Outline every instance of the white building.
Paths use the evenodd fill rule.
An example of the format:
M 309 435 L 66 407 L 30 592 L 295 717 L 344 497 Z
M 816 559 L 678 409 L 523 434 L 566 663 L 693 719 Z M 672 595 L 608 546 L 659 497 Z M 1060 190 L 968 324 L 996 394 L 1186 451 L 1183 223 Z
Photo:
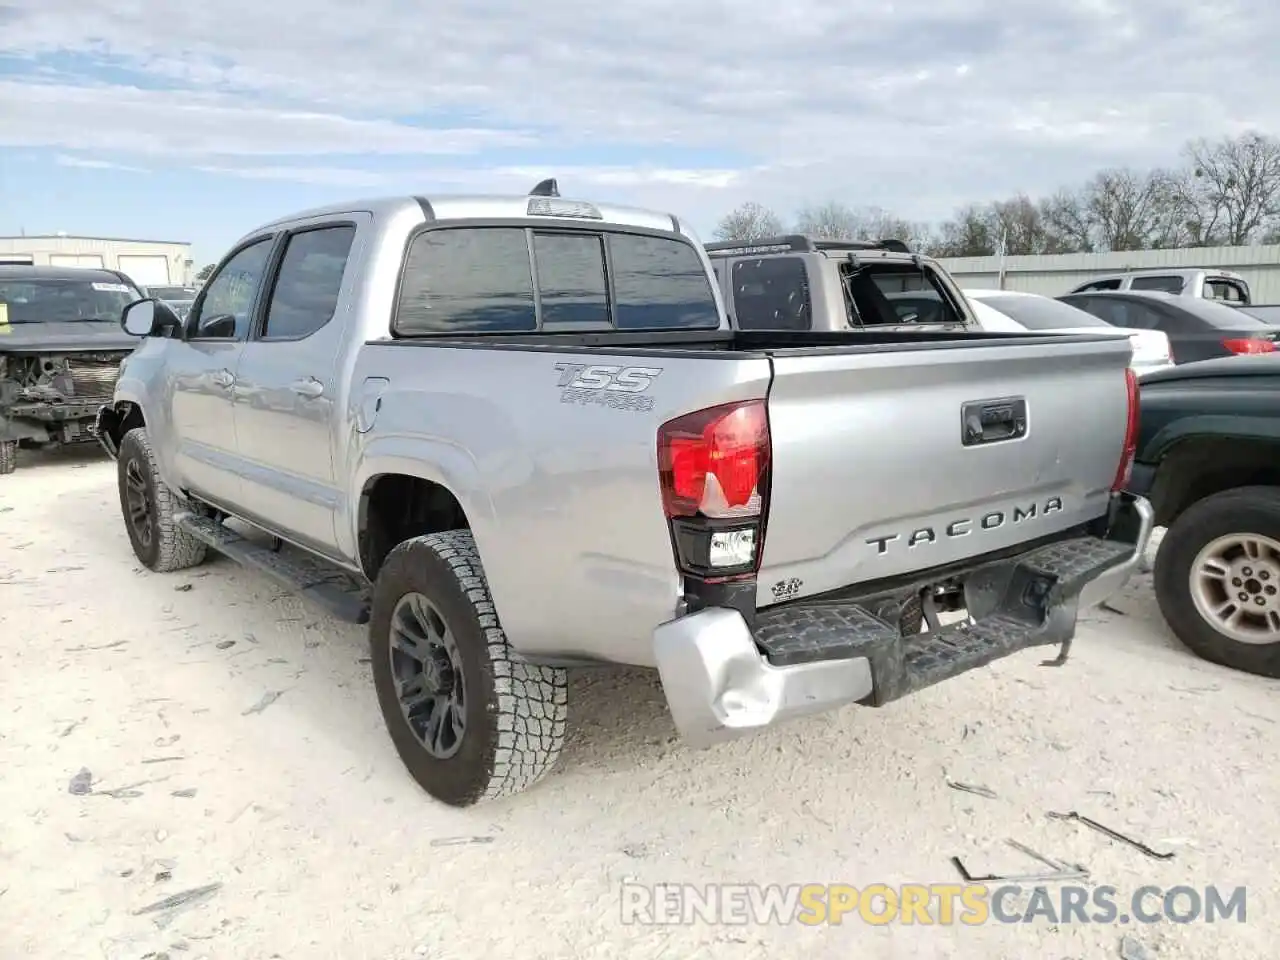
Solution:
M 185 285 L 191 282 L 195 273 L 189 242 L 178 242 L 71 236 L 59 234 L 50 236 L 36 236 L 0 237 L 0 264 L 27 264 L 47 266 L 105 268 L 123 272 L 139 285 Z

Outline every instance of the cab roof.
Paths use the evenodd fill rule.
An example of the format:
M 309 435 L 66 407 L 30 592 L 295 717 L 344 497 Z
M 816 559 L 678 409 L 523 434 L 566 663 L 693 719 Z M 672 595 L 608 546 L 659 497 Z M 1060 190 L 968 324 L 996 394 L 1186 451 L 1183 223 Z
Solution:
M 673 214 L 642 208 L 555 196 L 482 194 L 470 195 L 441 194 L 429 196 L 403 195 L 347 200 L 297 212 L 262 225 L 259 230 L 284 225 L 297 221 L 356 212 L 366 212 L 381 220 L 417 210 L 430 222 L 482 219 L 519 219 L 546 220 L 581 225 L 610 224 L 673 232 L 694 238 L 693 231 Z M 564 215 L 530 212 L 534 201 L 551 210 L 591 209 L 595 216 Z

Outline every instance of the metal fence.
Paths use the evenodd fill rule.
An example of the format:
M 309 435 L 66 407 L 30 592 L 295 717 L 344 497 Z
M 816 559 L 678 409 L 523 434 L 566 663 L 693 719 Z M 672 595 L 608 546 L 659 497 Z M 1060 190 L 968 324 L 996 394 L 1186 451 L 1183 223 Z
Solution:
M 1221 268 L 1240 274 L 1248 282 L 1254 303 L 1280 303 L 1280 245 L 1263 246 L 1191 248 L 1108 253 L 1005 257 L 1005 288 L 1056 297 L 1095 277 L 1126 270 L 1174 268 Z M 961 286 L 975 289 L 999 287 L 1000 257 L 948 258 L 940 261 Z

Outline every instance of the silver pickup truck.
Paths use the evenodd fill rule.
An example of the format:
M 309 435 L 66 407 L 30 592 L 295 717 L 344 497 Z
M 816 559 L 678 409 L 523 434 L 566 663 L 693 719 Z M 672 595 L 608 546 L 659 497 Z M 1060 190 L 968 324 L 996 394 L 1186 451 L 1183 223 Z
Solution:
M 136 556 L 156 572 L 197 565 L 211 549 L 263 570 L 347 620 L 368 623 L 374 684 L 393 744 L 410 772 L 431 796 L 457 806 L 526 789 L 550 769 L 565 737 L 568 668 L 612 663 L 657 668 L 677 730 L 698 747 L 796 716 L 856 703 L 876 707 L 1030 646 L 1059 645 L 1062 663 L 1081 608 L 1099 602 L 1125 582 L 1151 535 L 1151 509 L 1123 491 L 1132 460 L 1138 406 L 1127 341 L 1083 335 L 732 331 L 707 256 L 688 226 L 670 215 L 563 199 L 544 184 L 528 197 L 405 198 L 345 203 L 272 222 L 243 237 L 217 267 L 184 321 L 152 299 L 125 308 L 123 328 L 145 339 L 123 365 L 113 401 L 100 412 L 97 434 L 118 463 L 120 505 Z M 926 623 L 904 628 L 902 609 L 919 601 Z

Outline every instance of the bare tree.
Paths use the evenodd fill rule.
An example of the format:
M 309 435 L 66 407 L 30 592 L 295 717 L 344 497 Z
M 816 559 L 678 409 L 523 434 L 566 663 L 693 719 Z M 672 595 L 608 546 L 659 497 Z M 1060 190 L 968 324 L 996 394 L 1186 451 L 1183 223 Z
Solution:
M 718 240 L 751 241 L 779 235 L 786 232 L 781 219 L 771 210 L 756 202 L 747 201 L 721 219 L 716 227 L 715 235 Z
M 839 240 L 850 240 L 863 239 L 862 229 L 863 223 L 857 212 L 841 203 L 832 201 L 816 206 L 806 207 L 797 214 L 797 232 L 814 239 Z
M 1088 207 L 1087 197 L 1082 193 L 1063 189 L 1040 203 L 1041 216 L 1046 234 L 1046 253 L 1092 252 L 1095 248 L 1093 240 L 1093 225 Z
M 915 249 L 946 257 L 992 256 L 1003 247 L 1009 255 L 1130 250 L 1218 244 L 1241 245 L 1256 241 L 1280 242 L 1280 139 L 1249 133 L 1215 142 L 1191 141 L 1184 148 L 1186 164 L 1182 169 L 1141 171 L 1126 168 L 1104 169 L 1078 188 L 1064 189 L 1038 202 L 1023 194 L 993 202 L 966 205 L 937 227 L 906 221 L 876 206 L 852 207 L 835 201 L 805 208 L 798 213 L 797 231 L 817 239 L 904 239 Z M 721 221 L 718 236 L 748 239 L 783 232 L 782 222 L 771 212 L 757 204 L 746 204 Z
M 1257 133 L 1248 133 L 1236 138 L 1228 138 L 1212 143 L 1202 139 L 1191 142 L 1185 151 L 1189 169 L 1182 179 L 1181 197 L 1189 207 L 1189 222 L 1201 243 L 1219 242 L 1229 245 L 1245 245 L 1265 226 L 1280 215 L 1280 141 Z
M 995 202 L 989 206 L 988 218 L 997 240 L 1005 242 L 1005 252 L 1010 255 L 1031 255 L 1058 251 L 1052 249 L 1052 235 L 1043 218 L 1040 207 L 1024 194 L 1020 194 L 1008 200 Z
M 1087 211 L 1099 249 L 1115 251 L 1128 251 L 1154 248 L 1169 237 L 1176 215 L 1171 218 L 1170 211 L 1173 206 L 1171 179 L 1162 170 L 1144 173 L 1125 168 L 1100 171 L 1086 186 L 1084 193 Z
M 914 249 L 929 243 L 929 229 L 927 225 L 911 223 L 877 206 L 852 207 L 834 201 L 805 208 L 797 216 L 796 232 L 815 239 L 869 241 L 891 239 L 902 240 Z
M 991 256 L 997 253 L 1000 238 L 994 227 L 989 208 L 973 204 L 960 209 L 952 219 L 942 224 L 939 239 L 934 251 L 935 255 L 943 257 L 974 257 Z

